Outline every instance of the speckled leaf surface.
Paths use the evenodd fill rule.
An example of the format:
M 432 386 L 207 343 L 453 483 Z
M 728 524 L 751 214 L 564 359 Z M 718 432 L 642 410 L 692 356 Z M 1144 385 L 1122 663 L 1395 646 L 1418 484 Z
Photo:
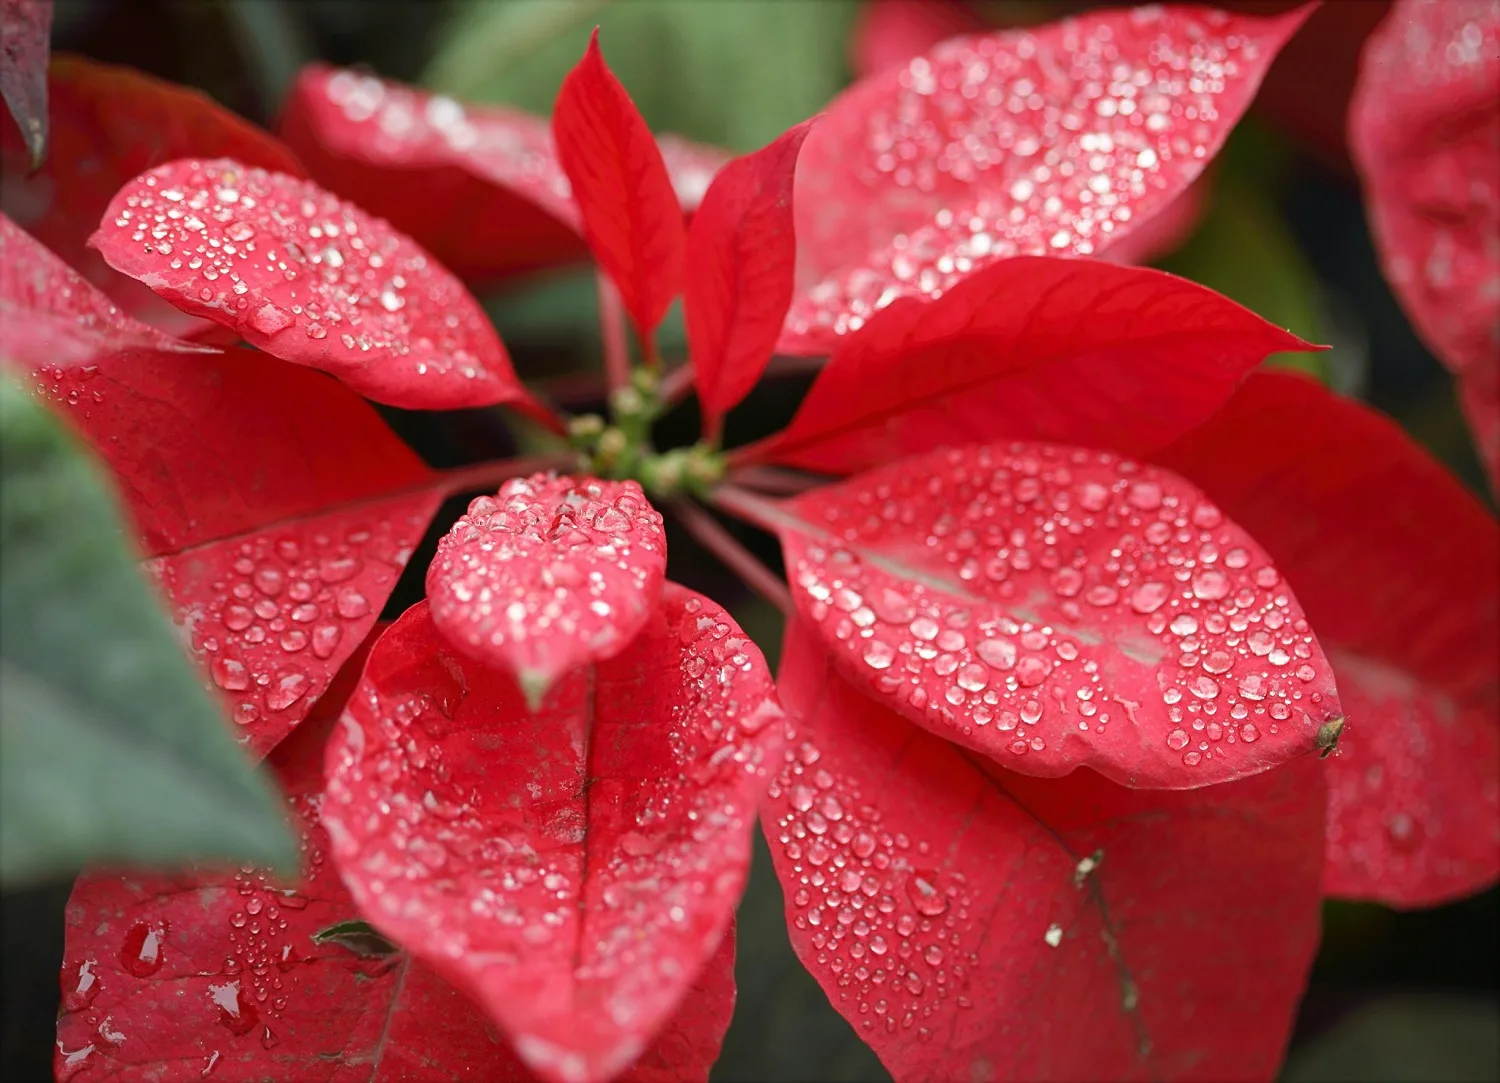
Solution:
M 642 340 L 648 340 L 681 287 L 686 239 L 683 217 L 657 142 L 625 90 L 603 60 L 596 29 L 584 55 L 564 81 L 557 98 L 552 125 L 558 160 L 568 177 L 594 259 L 614 282 Z
M 1323 788 L 1316 761 L 1310 758 L 1243 781 L 1186 792 L 1123 790 L 1085 769 L 1053 781 L 1018 776 L 919 729 L 848 686 L 812 634 L 794 622 L 785 641 L 779 684 L 793 722 L 787 760 L 762 811 L 794 949 L 838 1010 L 899 1080 L 1104 1079 L 1263 1080 L 1276 1074 L 1318 940 Z
M 813 122 L 807 120 L 757 152 L 735 159 L 718 172 L 687 237 L 684 311 L 695 389 L 705 417 L 705 432 L 717 435 L 725 412 L 745 396 L 760 377 L 773 352 L 793 290 L 795 251 L 792 191 L 799 151 Z
M 528 1083 L 532 1078 L 500 1033 L 474 1003 L 408 954 L 365 955 L 314 935 L 358 915 L 328 856 L 328 840 L 321 822 L 323 744 L 358 673 L 358 658 L 341 673 L 340 686 L 297 735 L 278 748 L 271 758 L 302 832 L 302 876 L 294 882 L 269 878 L 255 869 L 171 877 L 96 872 L 79 879 L 69 902 L 55 1065 L 58 1080 L 99 1078 L 157 1082 L 189 1078 L 238 1083 L 274 1078 L 320 1083 L 432 1083 L 478 1079 L 500 1083 Z M 622 1083 L 704 1080 L 733 1008 L 733 938 L 730 934 L 706 967 L 682 1009 L 635 1066 L 619 1077 Z
M 275 139 L 193 89 L 164 82 L 135 70 L 65 55 L 53 57 L 49 75 L 49 109 L 52 120 L 47 161 L 37 173 L 28 174 L 25 149 L 15 131 L 0 125 L 0 158 L 6 181 L 0 188 L 0 209 L 104 292 L 127 313 L 177 334 L 202 325 L 156 297 L 149 289 L 111 269 L 86 243 L 118 188 L 147 168 L 190 154 L 233 157 L 244 164 L 301 176 L 302 169 L 295 156 Z
M 1364 185 L 1371 226 L 1387 277 L 1423 339 L 1461 381 L 1463 404 L 1493 486 L 1500 487 L 1500 3 L 1495 0 L 1400 0 L 1366 44 L 1349 117 L 1349 142 Z
M 184 159 L 154 168 L 126 184 L 111 202 L 91 242 L 113 267 L 139 280 L 185 311 L 232 328 L 248 342 L 281 359 L 326 371 L 375 401 L 411 408 L 446 409 L 509 403 L 546 418 L 522 387 L 492 326 L 462 284 L 407 236 L 308 181 L 243 165 L 229 159 Z
M 641 629 L 661 598 L 667 555 L 663 522 L 636 482 L 539 474 L 506 482 L 495 496 L 477 497 L 440 542 L 426 579 L 432 620 L 439 632 L 470 657 L 514 674 L 530 701 L 538 702 L 546 689 L 571 668 L 620 653 Z
M 720 609 L 693 593 L 669 584 L 655 613 L 624 653 L 559 681 L 537 713 L 528 712 L 510 675 L 449 651 L 423 603 L 408 611 L 379 641 L 327 755 L 328 795 L 323 811 L 336 862 L 365 918 L 474 998 L 499 1024 L 533 1072 L 559 1083 L 606 1080 L 635 1059 L 670 1018 L 727 929 L 747 875 L 754 808 L 781 756 L 783 721 L 763 658 Z
M 124 349 L 139 348 L 183 353 L 212 352 L 178 340 L 123 313 L 108 297 L 0 212 L 0 357 L 25 369 L 37 365 L 71 365 Z
M 788 501 L 781 534 L 796 609 L 854 686 L 921 726 L 1023 773 L 1054 778 L 1086 765 L 1121 785 L 1171 789 L 1205 786 L 1254 774 L 1314 751 L 1334 737 L 1341 713 L 1331 671 L 1295 598 L 1263 549 L 1196 488 L 1176 475 L 1103 452 L 1019 442 L 940 452 L 899 462 Z
M 1216 419 L 1162 454 L 1159 461 L 1191 479 L 1263 544 L 1294 591 L 1333 664 L 1348 720 L 1337 753 L 1325 761 L 1331 793 L 1326 887 L 1336 895 L 1411 907 L 1447 901 L 1482 889 L 1500 877 L 1500 677 L 1500 532 L 1490 511 L 1388 419 L 1297 374 L 1259 372 L 1251 376 Z
M 456 274 L 468 280 L 487 280 L 580 261 L 588 256 L 580 219 L 567 179 L 556 159 L 550 125 L 547 119 L 509 108 L 464 103 L 356 71 L 315 64 L 302 70 L 284 103 L 278 131 L 305 161 L 317 182 L 404 230 Z M 724 151 L 663 135 L 657 141 L 683 210 L 696 208 L 715 171 L 729 158 Z
M 1153 270 L 1117 266 L 1097 260 L 1017 257 L 978 271 L 937 301 L 899 300 L 842 343 L 813 385 L 787 430 L 735 453 L 741 462 L 773 462 L 831 473 L 851 473 L 939 447 L 1008 438 L 1041 439 L 1139 454 L 1158 448 L 1212 416 L 1246 374 L 1273 351 L 1310 349 L 1309 345 L 1205 287 Z
M 805 148 L 798 179 L 799 293 L 785 324 L 780 353 L 822 354 L 897 297 L 936 297 L 982 266 L 1016 254 L 1095 255 L 1170 204 L 1196 178 L 1243 113 L 1280 46 L 1305 19 L 1306 9 L 1272 18 L 1232 15 L 1202 7 L 1151 7 L 1106 10 L 1034 29 L 954 39 L 905 64 L 864 79 L 836 99 Z
M 41 164 L 45 154 L 48 133 L 47 72 L 53 7 L 52 0 L 0 0 L 0 94 L 27 147 L 32 168 Z
M 75 368 L 44 367 L 34 372 L 36 394 L 52 402 L 108 463 L 139 534 L 148 569 L 165 595 L 186 645 L 200 662 L 230 709 L 237 736 L 262 756 L 297 724 L 370 628 L 442 498 L 437 478 L 389 429 L 370 406 L 332 379 L 243 349 L 199 358 L 133 350 Z

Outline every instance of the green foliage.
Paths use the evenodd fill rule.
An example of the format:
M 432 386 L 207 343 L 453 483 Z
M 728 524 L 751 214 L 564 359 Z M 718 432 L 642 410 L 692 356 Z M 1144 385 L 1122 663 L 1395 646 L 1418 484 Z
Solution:
M 468 0 L 448 27 L 423 81 L 433 88 L 464 99 L 510 104 L 548 115 L 562 79 L 581 56 L 594 26 L 599 25 L 603 53 L 652 128 L 745 152 L 765 144 L 792 125 L 819 111 L 848 80 L 846 44 L 858 5 L 852 0 L 819 0 L 815 3 L 780 0 L 629 0 L 610 4 L 594 0 Z
M 202 685 L 122 536 L 120 517 L 97 467 L 51 412 L 8 379 L 0 379 L 0 723 L 0 881 L 7 887 L 73 872 L 86 863 L 170 866 L 198 860 L 249 861 L 293 870 L 296 858 L 276 794 L 256 773 L 228 733 L 222 712 Z

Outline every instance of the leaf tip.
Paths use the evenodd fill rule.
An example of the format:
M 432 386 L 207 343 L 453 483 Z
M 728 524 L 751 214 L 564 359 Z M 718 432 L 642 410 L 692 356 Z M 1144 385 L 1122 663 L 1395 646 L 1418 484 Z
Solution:
M 551 672 L 532 667 L 523 667 L 517 671 L 516 677 L 529 711 L 534 713 L 539 710 L 553 682 L 554 676 Z

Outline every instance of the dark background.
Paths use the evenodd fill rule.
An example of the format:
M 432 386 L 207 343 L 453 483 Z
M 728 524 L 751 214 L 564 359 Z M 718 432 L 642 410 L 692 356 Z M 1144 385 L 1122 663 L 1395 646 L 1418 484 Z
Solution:
M 601 23 L 606 54 L 654 127 L 740 150 L 752 149 L 816 110 L 849 78 L 849 41 L 861 9 L 855 0 L 478 0 L 57 0 L 53 46 L 196 86 L 259 123 L 271 124 L 282 91 L 304 61 L 362 64 L 387 77 L 431 85 L 469 99 L 505 100 L 544 112 L 591 25 Z M 1392 414 L 1479 493 L 1485 491 L 1446 373 L 1420 344 L 1380 276 L 1341 129 L 1361 39 L 1389 7 L 1387 0 L 1330 0 L 1283 56 L 1215 171 L 1211 210 L 1195 235 L 1161 265 L 1213 286 L 1304 336 L 1335 347 L 1311 362 L 1318 376 Z M 1293 1038 L 1285 1079 L 1500 1079 L 1500 895 L 1495 890 L 1455 905 L 1407 914 L 1367 905 L 1328 903 L 1324 940 Z M 889 1078 L 791 954 L 768 856 L 762 843 L 740 917 L 739 1003 L 715 1080 L 876 1080 Z M 49 1079 L 67 884 L 0 896 L 1 1072 L 6 1080 Z M 484 298 L 525 378 L 544 380 L 596 369 L 592 278 L 566 272 Z M 386 410 L 390 422 L 436 466 L 504 455 L 514 445 L 501 421 L 489 410 L 437 415 Z M 670 534 L 673 577 L 726 603 L 772 659 L 779 648 L 778 618 L 680 531 Z M 759 388 L 730 421 L 730 443 L 774 430 L 787 420 L 806 383 L 790 378 Z M 1008 0 L 968 4 L 969 13 L 995 25 L 1034 22 L 1091 5 L 1056 0 Z M 392 617 L 420 597 L 425 556 L 419 551 L 386 611 Z M 659 444 L 688 443 L 697 433 L 691 405 L 662 420 Z M 780 559 L 767 537 L 737 532 L 768 564 Z M 425 551 L 463 506 L 457 500 L 438 516 Z M 1249 0 L 1223 6 L 1270 11 L 1293 5 Z M 568 405 L 596 409 L 586 393 Z

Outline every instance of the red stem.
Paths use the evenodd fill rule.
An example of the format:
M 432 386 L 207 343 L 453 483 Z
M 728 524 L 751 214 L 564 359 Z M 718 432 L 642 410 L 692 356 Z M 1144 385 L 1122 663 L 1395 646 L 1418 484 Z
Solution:
M 733 516 L 772 533 L 777 533 L 781 526 L 804 526 L 793 513 L 781 509 L 778 502 L 767 499 L 732 483 L 723 483 L 712 489 L 709 498 L 716 507 Z
M 719 523 L 708 513 L 690 501 L 682 500 L 673 503 L 673 510 L 691 535 L 765 599 L 772 604 L 785 616 L 792 616 L 793 604 L 787 588 L 780 578 L 743 546 Z
M 762 493 L 782 495 L 796 495 L 823 484 L 825 480 L 814 475 L 772 466 L 747 466 L 731 473 L 732 482 L 748 487 Z
M 596 274 L 601 336 L 603 346 L 606 377 L 611 391 L 625 386 L 629 382 L 630 360 L 623 308 L 618 291 L 605 273 L 601 271 Z
M 663 409 L 670 409 L 687 396 L 694 388 L 694 370 L 690 364 L 685 363 L 665 373 L 660 385 L 659 394 Z
M 576 456 L 569 452 L 550 453 L 477 463 L 440 472 L 441 485 L 445 495 L 450 496 L 468 491 L 497 489 L 502 482 L 511 478 L 541 472 L 572 469 L 576 464 Z

